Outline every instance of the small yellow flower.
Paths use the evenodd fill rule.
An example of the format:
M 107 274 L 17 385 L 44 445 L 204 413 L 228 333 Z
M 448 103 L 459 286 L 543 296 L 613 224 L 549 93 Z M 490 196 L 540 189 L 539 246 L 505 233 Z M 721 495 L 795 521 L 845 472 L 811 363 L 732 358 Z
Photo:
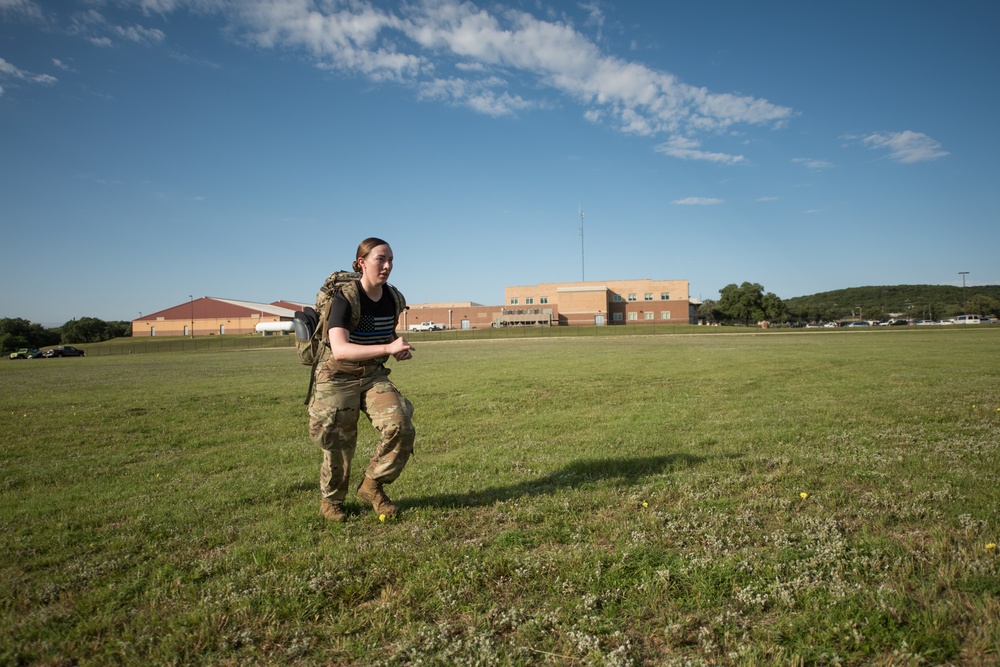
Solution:
M 800 498 L 804 499 L 808 498 L 809 494 L 805 492 L 801 492 L 800 494 Z
M 642 503 L 642 507 L 646 508 L 647 506 L 648 508 L 648 502 L 644 501 Z
M 386 513 L 385 515 L 384 513 L 379 515 L 379 520 L 380 522 L 384 522 L 386 519 Z
M 986 549 L 988 550 L 992 550 L 996 549 L 996 543 L 989 543 L 986 545 Z

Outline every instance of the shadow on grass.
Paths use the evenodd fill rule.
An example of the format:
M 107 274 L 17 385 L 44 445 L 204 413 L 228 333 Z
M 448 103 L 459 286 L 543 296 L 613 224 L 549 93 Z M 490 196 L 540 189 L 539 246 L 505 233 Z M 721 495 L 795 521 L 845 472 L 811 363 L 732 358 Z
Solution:
M 528 496 L 551 494 L 561 489 L 574 489 L 585 485 L 616 480 L 622 487 L 639 483 L 644 478 L 698 465 L 712 457 L 679 453 L 668 455 L 628 459 L 590 459 L 573 461 L 563 468 L 536 479 L 504 486 L 491 487 L 459 493 L 440 494 L 421 498 L 404 498 L 396 501 L 401 509 L 427 507 L 439 508 L 481 506 Z

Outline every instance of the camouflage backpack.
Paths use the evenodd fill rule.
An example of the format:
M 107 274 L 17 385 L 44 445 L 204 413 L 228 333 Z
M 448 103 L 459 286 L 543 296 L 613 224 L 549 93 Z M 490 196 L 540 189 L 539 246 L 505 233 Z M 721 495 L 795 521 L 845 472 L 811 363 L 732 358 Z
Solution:
M 309 390 L 306 397 L 306 405 L 310 400 L 315 379 L 315 369 L 329 356 L 330 348 L 326 327 L 334 298 L 338 293 L 343 292 L 351 308 L 351 318 L 348 331 L 353 331 L 357 328 L 360 318 L 360 298 L 358 292 L 358 282 L 361 277 L 360 273 L 339 270 L 331 273 L 325 281 L 317 294 L 315 309 L 307 306 L 301 311 L 296 311 L 293 320 L 295 330 L 296 346 L 300 362 L 311 367 Z M 386 284 L 395 301 L 397 318 L 406 307 L 405 300 L 401 293 L 392 285 Z

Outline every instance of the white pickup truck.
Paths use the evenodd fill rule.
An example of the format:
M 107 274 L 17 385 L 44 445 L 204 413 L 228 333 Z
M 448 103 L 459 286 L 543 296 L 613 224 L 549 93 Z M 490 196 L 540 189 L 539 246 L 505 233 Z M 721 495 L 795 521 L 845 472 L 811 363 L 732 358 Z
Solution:
M 410 324 L 409 331 L 413 332 L 424 331 L 431 331 L 444 330 L 446 325 L 433 322 L 434 321 L 429 321 L 411 325 Z

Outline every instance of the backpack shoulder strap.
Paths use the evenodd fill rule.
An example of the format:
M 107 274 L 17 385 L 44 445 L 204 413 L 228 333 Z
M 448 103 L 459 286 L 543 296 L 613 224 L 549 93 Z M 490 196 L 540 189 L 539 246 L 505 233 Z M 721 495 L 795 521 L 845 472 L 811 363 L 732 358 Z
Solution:
M 397 321 L 399 316 L 407 307 L 405 299 L 402 293 L 393 285 L 386 283 L 386 286 L 389 288 L 395 302 L 396 308 L 396 313 Z
M 349 331 L 354 331 L 357 327 L 359 323 L 361 309 L 359 292 L 360 286 L 358 280 L 353 280 L 344 285 L 340 290 L 350 305 L 351 311 L 351 316 L 349 324 Z

